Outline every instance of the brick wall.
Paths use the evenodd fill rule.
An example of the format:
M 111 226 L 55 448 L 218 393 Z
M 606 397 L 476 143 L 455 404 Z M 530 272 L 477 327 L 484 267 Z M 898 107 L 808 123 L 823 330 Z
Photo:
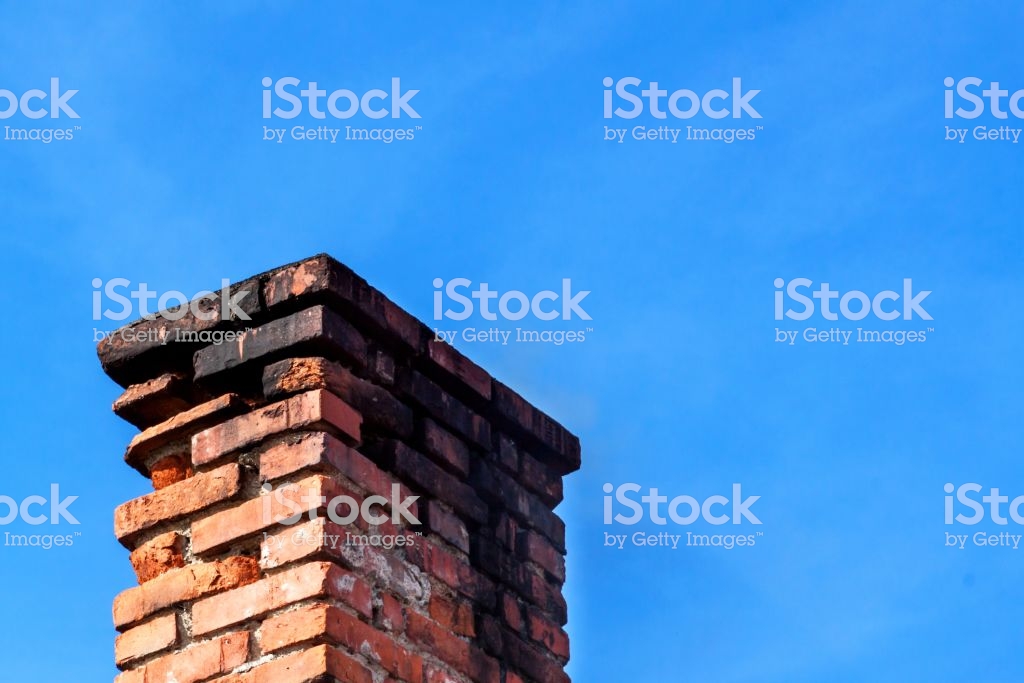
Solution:
M 431 331 L 329 256 L 319 256 L 236 283 L 228 294 L 249 319 L 205 320 L 222 310 L 217 296 L 177 320 L 140 321 L 98 345 L 104 371 L 125 388 L 113 411 L 142 430 L 126 448 L 125 462 L 152 480 L 153 492 L 125 503 L 115 510 L 115 534 L 128 550 L 139 584 L 118 595 L 113 606 L 119 683 L 296 683 L 307 681 L 438 683 L 557 683 L 569 680 L 563 670 L 569 656 L 564 598 L 564 523 L 551 511 L 562 499 L 562 476 L 580 467 L 577 438 L 450 346 L 433 341 Z M 369 517 L 346 514 L 369 499 Z M 238 335 L 229 342 L 211 343 L 225 332 Z

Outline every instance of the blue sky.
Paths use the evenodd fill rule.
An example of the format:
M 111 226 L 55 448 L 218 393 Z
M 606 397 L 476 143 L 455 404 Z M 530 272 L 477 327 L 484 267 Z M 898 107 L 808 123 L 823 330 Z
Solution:
M 326 250 L 423 320 L 432 319 L 432 279 L 463 277 L 503 290 L 554 290 L 564 277 L 585 291 L 593 331 L 581 345 L 456 345 L 582 437 L 584 468 L 568 479 L 563 514 L 569 534 L 570 674 L 581 683 L 690 679 L 726 682 L 1017 681 L 1023 676 L 1018 618 L 1024 548 L 943 548 L 944 532 L 1015 531 L 1015 525 L 943 526 L 943 484 L 974 482 L 1024 496 L 1021 336 L 1021 143 L 943 140 L 945 126 L 1020 126 L 1018 118 L 943 119 L 943 78 L 972 76 L 1024 89 L 1018 33 L 1024 10 L 1009 3 L 863 2 L 679 6 L 675 3 L 521 3 L 505 8 L 482 4 L 313 7 L 296 3 L 44 3 L 0 8 L 0 87 L 19 94 L 58 76 L 80 118 L 74 140 L 50 143 L 0 141 L 0 261 L 9 285 L 1 289 L 5 396 L 0 443 L 6 455 L 0 493 L 20 500 L 58 481 L 81 525 L 73 548 L 45 550 L 0 547 L 2 680 L 107 680 L 113 676 L 110 602 L 135 579 L 111 528 L 111 509 L 149 488 L 120 458 L 134 430 L 108 410 L 119 390 L 100 370 L 92 342 L 91 279 L 123 277 L 158 289 L 194 292 Z M 421 117 L 415 140 L 398 143 L 276 144 L 262 141 L 261 78 L 289 76 L 362 92 L 400 78 Z M 704 498 L 741 483 L 763 523 L 753 548 L 605 549 L 601 534 L 636 530 L 602 524 L 602 487 L 607 481 Z M 774 321 L 772 281 L 777 277 L 828 282 L 839 291 L 928 290 L 928 341 L 917 344 L 777 344 L 774 329 L 857 328 L 850 321 Z M 705 92 L 741 78 L 763 119 L 602 119 L 602 79 L 610 75 Z M 619 144 L 602 140 L 604 126 L 764 126 L 753 141 Z M 917 330 L 925 323 L 865 319 L 864 328 Z M 0 125 L 44 126 L 16 115 Z M 306 116 L 269 125 L 320 124 Z M 717 532 L 700 521 L 684 531 Z M 355 117 L 350 125 L 391 125 Z

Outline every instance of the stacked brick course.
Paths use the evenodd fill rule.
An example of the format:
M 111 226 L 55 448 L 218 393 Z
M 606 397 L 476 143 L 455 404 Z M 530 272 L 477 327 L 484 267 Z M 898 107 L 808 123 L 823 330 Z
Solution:
M 322 255 L 239 282 L 229 293 L 251 320 L 208 320 L 188 312 L 177 320 L 140 321 L 98 345 L 103 369 L 126 390 L 113 406 L 116 413 L 142 430 L 127 447 L 125 461 L 152 480 L 154 491 L 120 506 L 115 513 L 115 535 L 128 550 L 140 584 L 121 593 L 114 602 L 118 683 L 326 683 L 562 683 L 569 650 L 566 631 L 564 524 L 552 510 L 562 500 L 562 477 L 581 465 L 578 439 L 459 353 L 337 261 Z M 409 509 L 418 525 L 399 515 L 335 524 L 325 505 L 337 496 L 386 498 L 385 512 L 394 508 L 393 484 L 403 496 L 418 496 Z M 377 536 L 410 538 L 411 545 L 389 547 L 337 541 Z M 236 340 L 210 344 L 210 333 L 238 332 Z M 217 296 L 204 301 L 200 312 L 221 310 Z

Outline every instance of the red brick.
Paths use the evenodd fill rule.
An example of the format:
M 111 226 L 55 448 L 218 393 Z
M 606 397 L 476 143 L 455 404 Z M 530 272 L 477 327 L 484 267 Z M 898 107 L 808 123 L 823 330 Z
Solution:
M 517 546 L 518 553 L 521 558 L 535 563 L 546 571 L 560 583 L 565 583 L 565 558 L 555 547 L 539 534 L 532 531 L 524 531 L 519 536 Z
M 426 452 L 431 455 L 442 465 L 456 474 L 465 477 L 469 474 L 471 454 L 469 449 L 462 441 L 445 430 L 432 420 L 424 418 L 423 425 L 423 441 Z
M 445 471 L 421 454 L 401 442 L 393 440 L 382 440 L 378 445 L 382 453 L 392 461 L 396 472 L 417 487 L 443 501 L 461 514 L 478 523 L 485 523 L 488 517 L 488 508 L 479 498 L 473 488 L 453 475 Z
M 458 592 L 488 608 L 492 607 L 495 603 L 494 586 L 492 582 L 478 572 L 469 564 L 424 538 L 417 539 L 417 543 L 405 549 L 408 560 Z
M 115 627 L 120 629 L 177 604 L 228 590 L 258 581 L 260 575 L 258 563 L 254 558 L 232 557 L 221 561 L 191 564 L 185 567 L 171 570 L 138 587 L 124 591 L 115 598 L 113 609 Z
M 258 497 L 244 502 L 234 507 L 194 521 L 191 526 L 191 546 L 193 553 L 200 554 L 222 547 L 237 540 L 257 533 L 291 518 L 324 507 L 324 500 L 329 501 L 336 496 L 349 493 L 333 480 L 322 475 L 313 475 L 298 482 L 282 486 Z
M 326 683 L 327 677 L 348 683 L 374 683 L 371 672 L 351 657 L 326 645 L 320 645 L 307 650 L 299 651 L 271 661 L 244 672 L 215 679 L 209 683 Z
M 177 622 L 175 614 L 169 614 L 154 619 L 123 633 L 116 638 L 115 645 L 115 662 L 120 667 L 133 661 L 173 646 L 177 641 Z
M 528 678 L 546 683 L 570 683 L 570 679 L 563 670 L 563 665 L 552 658 L 550 654 L 524 641 L 508 631 L 503 640 L 503 661 L 508 667 L 522 672 Z
M 205 598 L 195 603 L 192 610 L 194 635 L 201 635 L 263 615 L 270 611 L 310 598 L 329 597 L 341 600 L 368 618 L 372 617 L 371 592 L 366 583 L 354 575 L 329 562 L 313 562 L 279 573 L 255 583 L 220 594 Z
M 517 393 L 495 379 L 493 386 L 492 405 L 496 414 L 505 424 L 540 447 L 551 457 L 556 473 L 564 475 L 579 469 L 581 463 L 579 440 L 562 426 L 547 415 L 528 403 Z
M 558 626 L 535 611 L 530 609 L 528 617 L 529 636 L 533 640 L 542 644 L 555 655 L 565 661 L 569 660 L 569 642 L 567 634 Z
M 301 560 L 336 558 L 368 580 L 382 586 L 411 602 L 421 601 L 426 593 L 426 578 L 420 576 L 418 571 L 394 552 L 389 552 L 363 545 L 353 546 L 345 544 L 347 530 L 322 518 L 292 527 L 264 539 L 261 548 L 261 566 L 270 569 L 280 567 Z M 422 538 L 414 537 L 414 544 L 422 543 Z
M 521 468 L 519 480 L 529 489 L 535 493 L 552 509 L 558 505 L 564 498 L 562 477 L 552 471 L 544 464 L 526 453 L 521 453 Z
M 129 557 L 135 571 L 139 583 L 143 584 L 172 569 L 184 566 L 183 543 L 182 536 L 176 532 L 167 532 L 156 537 L 134 550 Z
M 417 613 L 409 613 L 407 632 L 410 639 L 421 645 L 442 660 L 477 683 L 498 683 L 500 679 L 500 670 L 497 660 L 488 656 L 468 642 L 447 631 L 441 626 Z
M 404 611 L 401 603 L 397 599 L 386 593 L 380 595 L 382 603 L 378 616 L 378 624 L 385 630 L 394 634 L 399 634 L 403 632 L 405 627 L 405 620 Z
M 276 400 L 289 395 L 317 389 L 325 389 L 336 395 L 360 412 L 369 427 L 401 437 L 410 437 L 413 432 L 413 415 L 411 409 L 400 402 L 388 391 L 356 376 L 339 364 L 320 358 L 290 358 L 267 366 L 263 372 L 263 390 L 266 398 Z
M 473 608 L 467 603 L 451 600 L 435 594 L 431 599 L 429 606 L 429 612 L 432 619 L 454 633 L 471 638 L 475 636 Z
M 136 534 L 157 524 L 176 520 L 237 495 L 241 489 L 241 475 L 239 465 L 229 464 L 214 470 L 196 475 L 188 479 L 123 504 L 115 509 L 115 534 L 122 544 L 128 544 Z
M 491 384 L 492 380 L 488 373 L 453 347 L 446 343 L 431 339 L 428 345 L 428 353 L 431 360 L 459 380 L 486 401 L 491 400 L 492 388 Z
M 247 661 L 249 648 L 249 632 L 239 631 L 208 641 L 193 645 L 182 651 L 160 657 L 135 670 L 121 674 L 114 683 L 197 683 L 218 675 L 229 672 Z
M 187 380 L 181 374 L 167 373 L 156 378 L 132 385 L 113 403 L 113 410 L 118 416 L 139 428 L 144 429 L 173 417 L 177 414 L 188 410 L 193 407 L 188 398 Z
M 314 432 L 296 436 L 269 448 L 260 455 L 260 477 L 266 481 L 273 481 L 307 468 L 315 468 L 325 464 L 330 466 L 368 494 L 382 496 L 390 500 L 392 496 L 392 487 L 398 480 L 382 470 L 369 459 L 325 432 Z M 413 495 L 406 487 L 400 485 L 399 494 L 403 499 Z M 419 505 L 417 501 L 409 508 L 414 516 L 419 516 Z
M 290 355 L 306 355 L 310 350 L 343 357 L 361 367 L 366 364 L 366 341 L 356 329 L 334 311 L 323 306 L 313 306 L 282 318 L 276 319 L 246 331 L 235 342 L 208 346 L 196 352 L 193 358 L 194 377 L 196 382 L 206 386 L 236 381 L 229 372 L 250 366 L 261 372 L 259 365 L 278 358 L 288 350 Z
M 522 614 L 522 609 L 517 600 L 514 596 L 508 593 L 503 593 L 501 603 L 502 615 L 505 622 L 512 630 L 518 633 L 523 630 L 524 622 Z
M 118 333 L 109 335 L 97 345 L 97 352 L 104 370 L 110 377 L 123 386 L 148 380 L 157 371 L 189 371 L 182 361 L 183 351 L 188 354 L 203 343 L 176 341 L 177 333 L 189 334 L 214 330 L 237 329 L 242 326 L 244 319 L 233 314 L 230 321 L 221 320 L 222 309 L 219 290 L 213 295 L 193 302 L 178 321 L 159 316 L 151 320 L 140 320 L 125 327 L 131 334 Z M 229 295 L 239 308 L 252 319 L 261 312 L 259 290 L 260 275 L 230 286 Z M 197 309 L 202 317 L 193 314 L 192 307 Z
M 340 399 L 329 392 L 317 390 L 298 395 L 220 424 L 195 435 L 192 440 L 192 462 L 198 467 L 215 461 L 231 453 L 254 445 L 274 434 L 301 429 L 333 428 L 357 444 L 360 440 L 360 429 L 361 417 Z
M 413 371 L 401 377 L 399 384 L 401 392 L 417 403 L 433 417 L 482 448 L 487 449 L 492 448 L 490 424 L 486 419 L 470 410 L 467 406 L 446 392 L 436 384 L 417 371 Z
M 392 638 L 353 616 L 335 607 L 318 603 L 289 611 L 267 620 L 260 629 L 260 642 L 263 653 L 271 653 L 315 638 L 326 637 L 332 643 L 339 644 L 359 653 L 378 664 L 391 674 L 405 681 L 422 681 L 422 658 L 409 652 Z
M 277 271 L 268 278 L 263 288 L 263 298 L 270 309 L 295 305 L 298 300 L 318 300 L 325 297 L 368 318 L 376 326 L 416 355 L 422 353 L 429 330 L 421 323 L 387 299 L 382 293 L 369 286 L 365 280 L 329 256 L 320 255 Z
M 144 459 L 158 449 L 180 440 L 188 439 L 193 434 L 222 421 L 226 418 L 244 412 L 247 408 L 246 404 L 235 394 L 226 394 L 177 415 L 136 435 L 129 444 L 124 457 L 126 462 L 141 471 L 145 472 Z
M 150 474 L 153 486 L 155 490 L 163 489 L 170 485 L 184 480 L 193 475 L 191 464 L 186 458 L 180 455 L 172 455 L 160 459 L 150 467 Z
M 463 552 L 468 554 L 470 550 L 469 535 L 465 525 L 458 517 L 447 511 L 436 501 L 430 500 L 426 506 L 427 516 L 427 525 L 429 529 Z

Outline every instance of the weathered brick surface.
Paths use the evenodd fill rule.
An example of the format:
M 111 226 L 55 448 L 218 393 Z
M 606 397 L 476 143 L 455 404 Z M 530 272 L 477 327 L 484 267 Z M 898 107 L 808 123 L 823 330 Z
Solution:
M 203 599 L 194 604 L 192 610 L 192 627 L 194 635 L 201 635 L 263 615 L 271 611 L 309 598 L 330 597 L 341 601 L 367 618 L 372 616 L 372 593 L 366 582 L 331 562 L 313 562 L 290 569 L 254 583 Z
M 115 511 L 115 534 L 122 543 L 128 543 L 138 533 L 161 523 L 174 521 L 236 496 L 241 490 L 241 472 L 237 464 L 229 464 L 208 472 L 203 473 L 121 505 Z
M 302 429 L 332 429 L 357 444 L 360 440 L 361 416 L 334 394 L 324 390 L 316 390 L 301 394 L 227 421 L 200 432 L 193 437 L 191 451 L 193 464 L 199 468 L 232 453 L 254 445 L 272 435 Z
M 171 570 L 137 587 L 123 592 L 115 598 L 113 609 L 115 627 L 120 629 L 175 605 L 255 582 L 261 577 L 258 562 L 252 557 L 230 557 L 224 560 L 207 563 L 195 563 Z
M 316 603 L 289 611 L 265 621 L 260 630 L 260 644 L 262 652 L 271 653 L 304 642 L 325 637 L 336 643 L 361 654 L 393 676 L 404 681 L 421 681 L 423 673 L 423 658 L 412 653 L 390 636 L 377 630 L 371 625 L 336 607 L 320 603 Z
M 183 375 L 175 373 L 166 373 L 150 380 L 129 386 L 125 391 L 113 404 L 113 410 L 119 416 L 139 428 L 144 429 L 169 419 L 193 407 L 190 397 L 190 384 Z
M 382 432 L 408 438 L 412 433 L 414 421 L 412 410 L 400 402 L 386 390 L 358 377 L 338 363 L 321 358 L 290 358 L 267 366 L 263 373 L 263 390 L 268 400 L 316 389 L 325 389 L 335 394 L 358 411 L 363 417 L 367 425 Z
M 115 643 L 115 661 L 118 666 L 160 651 L 170 647 L 176 643 L 178 638 L 177 617 L 173 614 L 168 614 L 151 620 L 135 627 L 117 636 Z
M 192 353 L 204 343 L 186 341 L 189 333 L 208 332 L 215 330 L 241 330 L 252 323 L 234 315 L 227 321 L 221 319 L 220 290 L 216 294 L 199 302 L 200 318 L 188 310 L 176 321 L 160 315 L 151 320 L 140 320 L 122 328 L 99 343 L 97 352 L 104 371 L 113 379 L 124 387 L 151 379 L 161 371 L 175 371 L 183 374 L 190 369 Z M 243 313 L 251 318 L 258 318 L 263 311 L 260 301 L 260 281 L 270 274 L 265 274 L 231 285 L 229 289 L 229 296 Z
M 139 585 L 117 595 L 113 612 L 121 683 L 565 683 L 568 654 L 564 523 L 553 510 L 563 499 L 562 477 L 580 466 L 578 439 L 450 345 L 433 340 L 430 330 L 337 261 L 322 255 L 259 275 L 230 289 L 255 293 L 243 305 L 251 320 L 202 321 L 188 314 L 178 320 L 141 321 L 127 329 L 162 334 L 168 343 L 107 340 L 97 348 L 105 370 L 127 389 L 115 403 L 115 412 L 143 430 L 126 450 L 126 460 L 153 480 L 154 492 L 123 504 L 115 512 L 115 535 L 130 551 Z M 369 508 L 375 518 L 328 518 L 329 509 L 344 515 L 350 506 L 330 506 L 341 495 Z M 237 342 L 177 341 L 190 332 L 238 330 Z M 397 514 L 404 508 L 419 524 Z
M 216 424 L 231 416 L 244 412 L 248 407 L 234 394 L 226 394 L 177 415 L 164 422 L 147 429 L 133 438 L 125 453 L 125 461 L 145 473 L 144 460 L 155 451 L 176 441 L 190 437 L 194 433 Z
M 172 569 L 183 567 L 185 563 L 184 554 L 184 538 L 177 532 L 167 532 L 156 537 L 132 551 L 130 559 L 139 583 L 143 584 Z
M 246 332 L 237 343 L 229 344 L 211 345 L 197 352 L 194 358 L 195 379 L 200 382 L 207 381 L 214 375 L 260 361 L 268 361 L 288 352 L 295 356 L 303 352 L 318 351 L 342 355 L 360 367 L 366 364 L 366 342 L 360 333 L 330 308 L 316 306 L 277 320 L 272 321 Z
M 116 678 L 116 683 L 198 683 L 218 675 L 227 673 L 247 662 L 249 652 L 250 634 L 246 631 L 240 631 L 194 645 L 176 653 L 160 657 L 139 668 L 123 673 Z
M 323 507 L 323 501 L 348 493 L 334 479 L 321 475 L 314 475 L 296 483 L 285 485 L 270 493 L 244 502 L 236 506 L 197 520 L 191 526 L 192 553 L 201 554 L 257 533 L 296 516 Z
M 342 681 L 346 683 L 375 683 L 371 673 L 365 666 L 354 658 L 328 645 L 319 645 L 309 649 L 296 652 L 269 661 L 246 671 L 214 679 L 210 683 L 326 683 L 333 680 Z

